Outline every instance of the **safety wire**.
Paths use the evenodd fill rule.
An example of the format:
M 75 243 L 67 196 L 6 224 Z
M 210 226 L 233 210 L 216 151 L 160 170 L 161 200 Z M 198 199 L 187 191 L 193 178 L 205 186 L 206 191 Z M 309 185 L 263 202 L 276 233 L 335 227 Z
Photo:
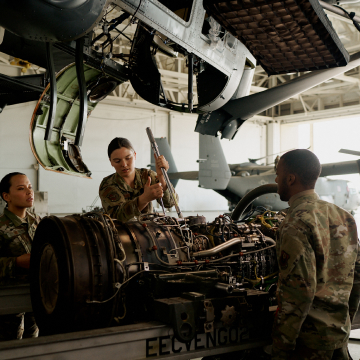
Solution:
M 266 208 L 262 206 L 259 206 L 252 210 L 251 210 L 246 214 L 239 220 L 233 222 L 237 223 L 244 222 L 250 218 L 254 213 L 262 211 L 263 212 L 268 210 Z
M 102 301 L 91 300 L 87 300 L 87 303 L 100 304 L 108 302 L 115 298 L 119 293 L 121 287 L 131 279 L 126 279 L 127 273 L 123 263 L 126 259 L 126 254 L 120 241 L 116 227 L 113 221 L 109 215 L 98 212 L 87 213 L 87 217 L 89 216 L 96 218 L 101 221 L 105 229 L 107 236 L 109 240 L 109 246 L 111 243 L 114 245 L 114 262 L 120 265 L 123 270 L 124 280 L 122 284 L 118 282 L 115 283 L 114 286 L 117 290 L 109 299 Z M 118 317 L 113 317 L 117 322 L 122 319 L 126 316 L 126 306 L 124 301 L 122 301 L 123 309 L 123 315 Z M 115 274 L 116 266 L 113 270 L 113 281 L 115 281 Z M 115 257 L 115 256 L 119 256 L 118 249 L 121 253 L 121 260 Z
M 154 216 L 154 218 L 152 221 L 153 222 L 156 224 L 160 226 L 164 226 L 165 228 L 173 226 L 178 226 L 176 225 L 169 225 L 163 222 L 159 222 L 156 220 L 159 220 L 164 219 L 165 221 L 173 218 L 166 216 L 163 216 L 155 217 L 157 214 L 155 213 L 151 213 L 149 214 L 140 215 L 138 219 L 139 219 L 139 223 L 143 221 L 143 217 L 153 216 Z M 170 230 L 171 229 L 167 229 L 172 242 L 175 250 L 176 248 L 177 250 L 177 246 L 175 241 Z
M 168 272 L 164 270 L 141 270 L 129 278 L 121 284 L 119 283 L 115 283 L 115 285 L 114 285 L 117 290 L 116 291 L 109 299 L 102 301 L 93 301 L 87 300 L 87 303 L 96 303 L 100 304 L 105 303 L 112 300 L 119 292 L 122 286 L 123 286 L 135 277 L 140 274 L 144 272 L 148 272 L 146 273 L 153 272 L 166 272 L 164 273 Z M 113 259 L 116 260 L 118 259 Z
M 123 271 L 124 277 L 124 281 L 122 285 L 127 281 L 126 277 L 127 279 L 128 274 L 124 266 L 124 262 L 126 259 L 126 254 L 118 235 L 118 232 L 114 223 L 110 216 L 108 214 L 104 214 L 108 219 L 112 225 L 113 232 L 116 236 L 118 241 L 114 242 L 118 245 L 119 250 L 122 252 L 122 260 L 115 258 L 114 257 L 114 261 L 120 265 Z M 118 322 L 123 319 L 124 319 L 127 313 L 127 310 L 125 300 L 121 301 L 123 308 L 123 314 L 120 316 L 114 317 L 114 321 Z M 121 285 L 113 296 L 117 298 L 117 294 L 119 294 Z M 120 284 L 118 282 L 114 285 L 116 289 L 116 284 Z
M 188 229 L 184 229 L 187 225 L 188 224 L 180 225 L 180 224 L 176 218 L 173 218 L 168 216 L 164 216 L 162 217 L 155 218 L 154 217 L 153 222 L 159 225 L 166 227 L 174 227 L 175 232 L 182 238 L 182 240 L 186 245 L 191 247 L 193 244 L 193 234 L 191 230 L 187 228 Z M 170 224 L 163 221 L 161 222 L 158 221 L 163 219 L 167 220 L 165 221 L 170 221 Z M 171 234 L 170 229 L 169 232 Z M 175 246 L 176 248 L 176 243 Z
M 245 278 L 244 279 L 252 283 L 254 287 L 255 286 L 258 285 L 263 279 L 266 280 L 278 274 L 278 272 L 275 272 L 271 274 L 261 278 L 260 279 L 257 275 L 257 261 L 253 260 L 249 261 L 253 263 L 254 263 L 254 272 L 256 280 Z
M 125 271 L 125 269 L 123 263 L 125 262 L 126 258 L 126 253 L 121 242 L 119 238 L 118 232 L 114 223 L 111 217 L 107 214 L 103 214 L 103 216 L 107 218 L 111 224 L 112 226 L 113 237 L 117 239 L 113 242 L 117 245 L 118 245 L 118 250 L 120 250 L 122 257 L 121 255 L 121 259 L 113 259 L 115 260 L 121 265 L 124 271 Z
M 135 23 L 135 17 L 142 3 L 142 0 L 140 0 L 139 4 L 134 14 L 131 19 L 122 31 L 118 30 L 116 30 L 120 33 L 113 39 L 112 40 L 113 43 L 120 35 L 122 35 L 126 37 L 124 34 L 124 33 L 128 26 L 134 23 Z M 106 47 L 109 45 L 104 46 Z
M 258 219 L 260 220 L 261 224 L 270 229 L 274 227 L 275 226 L 272 221 L 277 221 L 279 220 L 275 217 L 268 216 L 266 217 L 265 215 L 270 213 L 271 214 L 277 214 L 277 212 L 276 211 L 272 211 L 268 210 L 266 211 L 260 215 L 258 215 L 254 218 L 252 219 L 248 222 L 249 224 L 252 223 Z

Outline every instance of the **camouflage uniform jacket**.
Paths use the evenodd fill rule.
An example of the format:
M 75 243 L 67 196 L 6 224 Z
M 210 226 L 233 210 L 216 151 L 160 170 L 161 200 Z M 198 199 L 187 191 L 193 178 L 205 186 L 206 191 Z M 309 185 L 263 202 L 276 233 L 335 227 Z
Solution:
M 144 187 L 150 175 L 151 179 L 151 185 L 159 182 L 154 171 L 146 169 L 135 169 L 135 184 L 134 189 L 127 185 L 121 176 L 116 173 L 104 178 L 100 185 L 99 191 L 99 195 L 101 199 L 103 208 L 111 217 L 123 222 L 127 222 L 134 217 L 138 216 L 142 213 L 149 213 L 153 212 L 152 201 L 140 212 L 138 208 L 138 198 L 144 191 Z M 175 205 L 172 200 L 169 191 L 166 190 L 163 197 L 164 207 L 169 208 Z M 178 202 L 178 195 L 175 193 L 177 200 Z M 156 200 L 160 203 L 160 199 Z
M 15 259 L 19 256 L 31 252 L 32 240 L 34 236 L 36 228 L 40 221 L 40 217 L 28 211 L 25 219 L 21 219 L 6 208 L 0 218 L 0 285 L 13 285 L 28 282 L 27 271 L 15 266 Z
M 273 328 L 273 347 L 287 351 L 295 348 L 297 337 L 301 338 L 307 347 L 320 350 L 333 350 L 341 347 L 348 339 L 351 325 L 350 321 L 356 313 L 359 300 L 359 282 L 354 280 L 355 262 L 359 266 L 357 229 L 354 219 L 349 213 L 333 204 L 320 200 L 315 192 L 314 194 L 300 196 L 292 202 L 287 214 L 278 231 L 276 246 L 279 269 L 279 277 L 277 294 L 279 305 Z

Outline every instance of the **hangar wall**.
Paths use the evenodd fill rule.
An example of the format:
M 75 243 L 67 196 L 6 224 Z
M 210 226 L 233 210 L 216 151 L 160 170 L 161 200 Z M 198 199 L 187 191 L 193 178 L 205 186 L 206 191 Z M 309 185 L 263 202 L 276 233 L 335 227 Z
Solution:
M 0 178 L 12 171 L 24 172 L 30 179 L 35 189 L 42 191 L 48 191 L 49 211 L 53 214 L 63 214 L 81 212 L 92 204 L 98 193 L 98 188 L 102 179 L 113 172 L 107 156 L 107 145 L 115 136 L 128 137 L 132 142 L 137 152 L 136 167 L 146 167 L 151 161 L 150 145 L 145 130 L 147 126 L 151 127 L 156 137 L 168 136 L 178 171 L 198 170 L 199 144 L 199 136 L 194 130 L 197 115 L 190 115 L 118 106 L 99 104 L 91 115 L 86 127 L 82 151 L 84 161 L 92 172 L 92 180 L 79 178 L 47 171 L 40 167 L 39 172 L 34 167 L 36 161 L 31 151 L 29 143 L 29 124 L 36 103 L 33 102 L 6 107 L 0 117 Z M 236 137 L 233 141 L 222 140 L 224 151 L 229 163 L 236 163 L 248 161 L 248 157 L 259 157 L 265 154 L 265 137 L 264 126 L 250 122 L 243 125 Z M 180 180 L 177 189 L 181 200 L 180 204 L 183 211 L 191 211 L 228 210 L 228 205 L 226 200 L 212 190 L 198 188 L 198 182 Z M 100 205 L 99 199 L 95 205 Z
M 37 186 L 37 173 L 33 166 L 36 162 L 29 145 L 29 126 L 32 113 L 36 104 L 35 102 L 29 102 L 31 103 L 19 104 L 20 105 L 6 107 L 0 115 L 0 178 L 11 172 L 21 172 L 27 174 L 35 189 Z

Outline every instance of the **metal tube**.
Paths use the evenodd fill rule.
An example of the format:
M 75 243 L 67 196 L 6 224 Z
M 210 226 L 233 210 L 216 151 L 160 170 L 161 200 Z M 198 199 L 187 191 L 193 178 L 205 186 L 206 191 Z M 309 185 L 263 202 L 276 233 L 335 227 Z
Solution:
M 193 65 L 194 55 L 192 54 L 188 54 L 188 104 L 189 112 L 191 113 L 193 109 Z
M 360 17 L 358 16 L 354 16 L 353 20 L 349 18 L 348 14 L 341 9 L 341 8 L 331 5 L 323 1 L 319 0 L 320 5 L 324 8 L 324 9 L 341 16 L 347 19 L 352 20 L 356 21 L 356 22 L 360 23 Z
M 222 291 L 227 292 L 225 293 L 231 294 L 233 292 L 234 288 L 234 286 L 230 284 L 221 283 L 217 283 L 215 286 L 216 289 Z
M 48 115 L 48 119 L 45 132 L 44 140 L 50 141 L 51 139 L 52 131 L 55 118 L 57 102 L 57 88 L 55 72 L 54 65 L 52 49 L 52 44 L 46 41 L 46 47 L 47 69 L 50 80 L 50 107 Z
M 213 256 L 220 252 L 234 245 L 241 243 L 246 239 L 241 237 L 240 238 L 238 237 L 239 238 L 234 238 L 223 243 L 217 246 L 210 249 L 197 252 L 193 253 L 192 256 L 195 257 L 206 257 Z
M 78 82 L 79 90 L 79 98 L 80 102 L 79 109 L 79 120 L 75 140 L 75 145 L 81 146 L 82 144 L 87 116 L 88 107 L 86 85 L 84 71 L 84 65 L 83 63 L 84 59 L 83 55 L 84 37 L 76 40 L 76 54 L 75 58 L 77 78 Z
M 288 99 L 293 96 L 297 95 L 325 81 L 350 70 L 360 65 L 360 51 L 350 56 L 350 61 L 346 66 L 336 67 L 318 71 L 314 71 L 301 76 L 282 84 L 259 93 L 254 94 L 238 99 L 230 101 L 223 106 L 221 111 L 225 111 L 234 118 L 244 120 L 246 120 L 269 108 L 277 105 L 283 101 Z M 211 113 L 215 116 L 216 110 Z
M 183 218 L 181 211 L 177 202 L 176 197 L 174 193 L 167 173 L 165 169 L 161 168 L 162 173 L 164 177 L 168 190 L 173 201 L 175 205 L 176 210 L 179 217 L 179 218 Z M 157 144 L 153 135 L 150 127 L 147 127 L 146 130 L 147 134 L 153 150 L 156 156 L 159 157 L 160 153 Z

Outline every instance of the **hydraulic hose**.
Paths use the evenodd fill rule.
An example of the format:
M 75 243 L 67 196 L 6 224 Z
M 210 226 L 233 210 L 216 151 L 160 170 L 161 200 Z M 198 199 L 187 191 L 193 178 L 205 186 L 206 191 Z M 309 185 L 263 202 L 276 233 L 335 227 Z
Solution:
M 264 195 L 270 193 L 277 193 L 277 184 L 266 184 L 261 186 L 260 186 L 252 190 L 243 197 L 242 198 L 237 205 L 233 212 L 231 216 L 231 219 L 235 221 L 240 219 L 242 216 L 247 207 L 257 198 L 262 195 Z

